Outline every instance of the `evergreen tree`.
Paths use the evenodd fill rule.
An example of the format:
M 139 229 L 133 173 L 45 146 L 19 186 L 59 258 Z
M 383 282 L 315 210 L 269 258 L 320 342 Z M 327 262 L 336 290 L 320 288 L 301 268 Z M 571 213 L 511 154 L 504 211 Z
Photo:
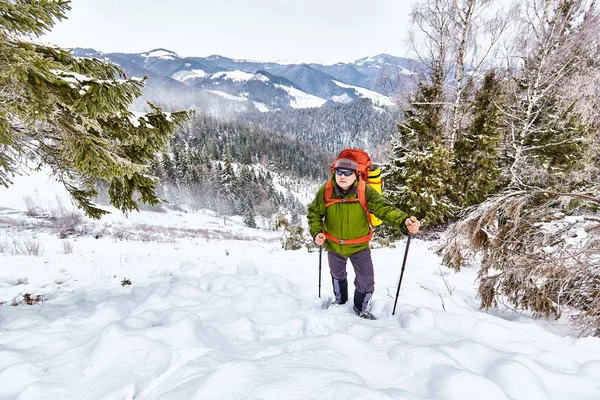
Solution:
M 472 104 L 473 121 L 464 133 L 460 136 L 454 147 L 454 171 L 456 179 L 454 194 L 462 207 L 481 203 L 490 194 L 494 192 L 501 186 L 500 177 L 500 146 L 502 142 L 503 133 L 498 108 L 495 103 L 500 101 L 500 84 L 494 71 L 489 71 L 486 75 L 481 87 L 478 91 Z
M 539 113 L 536 123 L 539 127 L 539 131 L 534 135 L 529 135 L 523 142 L 524 146 L 529 147 L 531 152 L 531 160 L 537 164 L 542 169 L 546 171 L 545 179 L 539 183 L 550 186 L 557 186 L 562 190 L 568 190 L 572 187 L 564 186 L 570 172 L 582 169 L 586 161 L 584 156 L 589 146 L 591 132 L 595 131 L 595 127 L 589 127 L 582 123 L 580 115 L 574 111 L 575 101 L 568 107 L 561 108 L 558 104 L 562 99 L 549 99 L 544 106 L 545 110 Z
M 218 195 L 219 191 L 219 177 L 216 170 L 211 167 L 211 163 L 209 162 L 204 170 L 203 179 L 200 184 L 200 194 L 198 199 L 198 203 L 202 207 L 210 209 L 216 210 L 220 200 Z
M 501 302 L 516 311 L 531 310 L 536 316 L 569 314 L 584 333 L 599 335 L 600 309 L 598 294 L 597 249 L 594 240 L 573 240 L 577 232 L 589 232 L 596 228 L 587 224 L 591 211 L 598 208 L 599 177 L 597 156 L 600 152 L 598 126 L 599 115 L 598 98 L 600 54 L 597 47 L 600 42 L 600 9 L 595 1 L 551 0 L 528 0 L 522 2 L 524 13 L 515 20 L 515 37 L 507 49 L 514 49 L 515 53 L 507 55 L 506 59 L 520 59 L 519 63 L 508 68 L 502 87 L 506 101 L 499 104 L 504 132 L 503 145 L 504 176 L 509 183 L 503 191 L 487 199 L 446 232 L 447 243 L 444 253 L 444 263 L 458 269 L 475 254 L 480 262 L 478 293 L 484 308 L 495 307 Z
M 118 67 L 106 61 L 73 57 L 67 50 L 28 41 L 23 38 L 41 36 L 52 28 L 56 22 L 66 18 L 65 14 L 70 8 L 68 1 L 41 0 L 37 1 L 16 0 L 0 3 L 0 185 L 9 186 L 11 177 L 21 166 L 22 160 L 37 160 L 49 166 L 80 207 L 91 217 L 98 218 L 107 212 L 95 206 L 91 199 L 98 194 L 93 186 L 97 179 L 109 183 L 108 193 L 111 203 L 121 211 L 138 210 L 138 201 L 155 205 L 161 201 L 155 193 L 157 180 L 147 175 L 149 163 L 157 152 L 165 148 L 171 134 L 189 118 L 186 112 L 166 113 L 150 104 L 151 113 L 136 116 L 129 109 L 129 105 L 142 94 L 144 79 L 127 79 Z
M 455 207 L 450 199 L 453 178 L 451 164 L 451 152 L 443 143 L 442 105 L 443 97 L 443 74 L 433 71 L 431 83 L 420 82 L 412 106 L 405 111 L 405 120 L 398 125 L 398 134 L 392 141 L 391 155 L 383 168 L 383 179 L 386 183 L 384 195 L 396 206 L 432 224 L 442 223 L 451 215 Z
M 256 224 L 254 207 L 252 198 L 248 197 L 246 200 L 244 215 L 244 225 L 253 228 L 257 228 L 257 224 Z
M 253 171 L 247 166 L 241 167 L 239 183 L 241 192 L 251 196 L 251 191 L 253 187 L 254 175 Z
M 162 153 L 162 158 L 161 162 L 162 170 L 164 173 L 164 178 L 165 182 L 170 184 L 176 186 L 178 182 L 177 179 L 177 174 L 175 169 L 174 164 L 170 157 L 168 153 L 164 152 L 166 153 Z
M 198 155 L 198 152 L 189 149 L 186 153 L 186 158 L 188 163 L 187 172 L 187 183 L 192 187 L 198 186 L 200 184 L 202 177 L 202 162 Z
M 157 155 L 150 160 L 150 172 L 155 176 L 161 179 L 163 178 L 163 171 L 161 167 L 161 163 L 160 159 L 158 155 Z
M 220 180 L 219 191 L 221 198 L 225 201 L 224 208 L 224 212 L 232 213 L 235 209 L 235 202 L 237 198 L 237 181 L 235 173 L 232 166 L 231 157 L 229 150 L 229 146 L 226 145 L 224 150 L 225 162 L 220 174 Z
M 188 182 L 188 176 L 189 162 L 186 156 L 186 152 L 183 144 L 178 144 L 173 147 L 173 161 L 177 180 L 182 186 L 186 186 Z

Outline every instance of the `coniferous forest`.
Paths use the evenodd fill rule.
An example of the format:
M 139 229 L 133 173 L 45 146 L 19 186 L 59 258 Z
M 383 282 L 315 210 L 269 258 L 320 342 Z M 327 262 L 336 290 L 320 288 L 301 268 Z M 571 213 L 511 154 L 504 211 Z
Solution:
M 318 147 L 290 136 L 271 132 L 243 121 L 224 121 L 206 114 L 197 114 L 186 129 L 178 131 L 167 150 L 152 162 L 152 172 L 161 179 L 161 194 L 172 203 L 186 203 L 197 209 L 204 208 L 213 210 L 225 215 L 242 215 L 249 226 L 256 226 L 255 216 L 272 217 L 279 212 L 297 215 L 305 213 L 305 206 L 295 194 L 302 192 L 304 186 L 325 180 L 332 154 Z
M 253 112 L 243 116 L 243 119 L 254 123 L 274 132 L 283 133 L 299 139 L 335 154 L 347 147 L 353 147 L 365 149 L 376 159 L 383 155 L 381 149 L 390 139 L 400 115 L 399 111 L 393 108 L 387 109 L 375 107 L 369 99 L 361 99 L 348 104 L 338 104 L 319 108 L 290 110 L 265 113 Z

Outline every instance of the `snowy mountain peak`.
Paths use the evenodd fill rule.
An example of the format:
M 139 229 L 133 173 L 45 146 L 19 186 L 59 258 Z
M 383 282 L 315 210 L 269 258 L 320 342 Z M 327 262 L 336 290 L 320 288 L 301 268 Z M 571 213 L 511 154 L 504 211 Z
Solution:
M 174 52 L 166 49 L 160 48 L 149 51 L 149 52 L 145 53 L 141 53 L 140 56 L 148 58 L 153 57 L 157 57 L 163 59 L 171 59 L 179 58 L 179 56 Z
M 383 53 L 378 55 L 367 57 L 365 57 L 355 61 L 354 64 L 360 66 L 365 65 L 374 66 L 372 67 L 378 66 L 380 67 L 386 65 L 392 65 L 397 64 L 396 60 L 397 58 L 388 54 Z
M 207 57 L 206 56 L 206 60 L 212 61 L 217 60 L 224 59 L 225 57 L 218 55 L 211 55 Z

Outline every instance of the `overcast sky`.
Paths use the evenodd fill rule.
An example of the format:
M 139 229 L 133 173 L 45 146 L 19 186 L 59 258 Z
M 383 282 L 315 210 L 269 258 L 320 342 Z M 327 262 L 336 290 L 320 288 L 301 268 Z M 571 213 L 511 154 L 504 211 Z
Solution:
M 265 61 L 286 60 L 329 63 L 341 61 L 353 61 L 359 58 L 384 53 L 400 56 L 406 55 L 404 40 L 406 36 L 407 21 L 411 0 L 173 0 L 158 2 L 143 0 L 73 0 L 67 20 L 58 23 L 49 35 L 44 36 L 42 40 L 64 47 L 88 47 L 104 52 L 118 52 L 139 53 L 162 47 L 176 52 L 181 56 L 208 56 L 214 54 L 230 57 Z

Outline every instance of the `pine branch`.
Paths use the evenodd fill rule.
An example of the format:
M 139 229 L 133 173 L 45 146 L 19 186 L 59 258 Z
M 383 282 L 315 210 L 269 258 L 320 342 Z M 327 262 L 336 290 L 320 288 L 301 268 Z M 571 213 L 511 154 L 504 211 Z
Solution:
M 581 198 L 600 204 L 600 198 L 597 198 L 589 195 L 578 193 L 566 193 L 550 191 L 541 191 L 541 193 L 558 196 L 574 197 Z

